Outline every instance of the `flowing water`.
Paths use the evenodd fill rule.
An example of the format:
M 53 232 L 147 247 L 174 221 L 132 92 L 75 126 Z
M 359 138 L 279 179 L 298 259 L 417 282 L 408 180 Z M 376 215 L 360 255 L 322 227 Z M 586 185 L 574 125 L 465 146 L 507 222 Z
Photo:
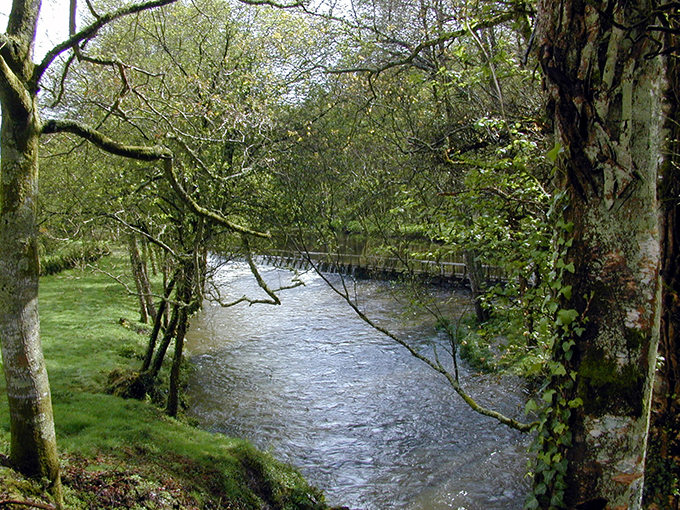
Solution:
M 301 276 L 305 285 L 281 293 L 282 306 L 243 304 L 229 308 L 208 305 L 192 322 L 186 348 L 194 368 L 189 385 L 190 412 L 206 429 L 246 438 L 285 461 L 298 467 L 310 482 L 324 490 L 329 503 L 362 510 L 443 510 L 521 510 L 527 488 L 525 471 L 529 438 L 470 410 L 444 379 L 392 341 L 366 325 L 318 276 L 310 273 Z M 373 317 L 426 352 L 433 352 L 433 343 L 441 342 L 428 317 L 409 310 L 404 301 L 396 301 L 385 283 L 361 281 L 355 285 L 360 304 Z M 469 374 L 462 365 L 461 376 L 467 389 L 482 403 L 520 418 L 524 400 L 521 381 Z M 220 287 L 234 299 L 245 295 L 263 297 L 246 266 L 232 263 L 220 271 Z M 262 273 L 273 286 L 290 282 L 290 272 L 267 267 Z M 465 295 L 453 296 L 450 313 L 459 314 L 466 305 Z M 444 362 L 443 347 L 437 350 Z

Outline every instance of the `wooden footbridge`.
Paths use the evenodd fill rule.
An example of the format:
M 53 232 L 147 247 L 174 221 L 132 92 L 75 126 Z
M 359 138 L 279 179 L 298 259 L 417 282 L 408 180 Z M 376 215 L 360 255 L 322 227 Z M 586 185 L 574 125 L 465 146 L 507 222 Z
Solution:
M 290 250 L 277 250 L 257 257 L 260 263 L 287 268 L 304 270 L 317 269 L 322 272 L 338 273 L 353 276 L 357 278 L 369 278 L 396 279 L 406 277 L 415 277 L 428 283 L 446 285 L 468 285 L 468 270 L 465 262 L 443 261 L 373 255 L 337 254 L 322 252 L 297 252 Z M 489 283 L 498 283 L 504 281 L 505 277 L 499 268 L 491 266 L 483 266 L 483 278 Z

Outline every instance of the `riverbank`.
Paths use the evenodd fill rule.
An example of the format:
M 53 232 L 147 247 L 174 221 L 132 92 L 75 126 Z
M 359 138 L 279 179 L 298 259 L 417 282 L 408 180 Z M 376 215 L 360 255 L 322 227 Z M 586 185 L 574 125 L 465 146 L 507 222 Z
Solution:
M 108 376 L 115 368 L 125 371 L 138 369 L 147 341 L 146 326 L 139 324 L 135 298 L 107 275 L 87 269 L 74 269 L 41 278 L 40 303 L 42 339 L 51 384 L 57 435 L 61 458 L 66 507 L 70 509 L 239 509 L 323 510 L 327 508 L 322 493 L 308 485 L 298 472 L 256 449 L 246 441 L 201 431 L 182 421 L 168 418 L 150 403 L 123 399 L 105 393 Z M 0 502 L 12 500 L 47 505 L 51 502 L 42 485 L 25 479 L 7 467 L 0 467 Z M 9 450 L 9 424 L 3 380 L 0 386 L 0 452 L 4 461 Z M 118 253 L 102 260 L 103 269 L 114 275 L 128 274 L 126 259 Z

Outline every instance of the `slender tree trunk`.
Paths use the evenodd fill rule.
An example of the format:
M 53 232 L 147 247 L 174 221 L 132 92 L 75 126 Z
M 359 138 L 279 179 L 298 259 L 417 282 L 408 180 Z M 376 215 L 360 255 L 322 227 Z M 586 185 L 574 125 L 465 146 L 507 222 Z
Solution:
M 155 306 L 151 294 L 151 287 L 145 262 L 142 259 L 139 252 L 136 238 L 134 234 L 129 234 L 128 239 L 128 249 L 132 271 L 138 293 L 140 308 L 140 321 L 145 324 L 149 321 L 149 317 L 155 320 L 156 314 Z
M 624 29 L 649 14 L 650 5 L 640 1 L 613 0 L 600 12 L 592 4 L 575 0 L 539 0 L 538 48 L 555 121 L 557 147 L 562 149 L 556 165 L 569 200 L 565 214 L 562 281 L 557 284 L 563 295 L 557 317 L 559 334 L 554 351 L 555 371 L 549 426 L 542 431 L 536 486 L 541 508 L 606 503 L 610 509 L 640 509 L 641 503 L 652 386 L 657 351 L 660 311 L 658 207 L 656 193 L 659 160 L 664 141 L 661 129 L 664 68 L 661 59 L 649 55 L 655 46 L 636 29 Z M 567 461 L 563 487 L 555 483 L 565 465 L 561 459 Z
M 180 308 L 184 308 L 182 306 L 175 304 L 173 308 L 170 320 L 165 330 L 163 338 L 159 346 L 150 369 L 149 373 L 152 377 L 156 377 L 160 371 L 168 348 L 175 333 L 180 313 Z
M 183 356 L 183 348 L 185 336 L 188 324 L 188 307 L 184 306 L 180 310 L 175 337 L 175 346 L 173 358 L 173 362 L 171 370 L 168 399 L 166 409 L 167 414 L 172 417 L 177 416 L 179 404 L 180 382 L 180 376 L 181 364 Z
M 167 301 L 172 293 L 176 280 L 176 276 L 173 276 L 166 288 L 163 301 L 161 300 L 154 322 L 154 326 L 148 342 L 147 351 L 140 372 L 145 372 L 150 368 L 158 336 L 161 330 L 167 307 Z
M 480 324 L 487 322 L 490 318 L 490 312 L 483 304 L 485 279 L 482 265 L 477 256 L 473 251 L 467 250 L 464 255 L 465 259 L 466 269 L 471 291 L 471 295 L 477 321 Z

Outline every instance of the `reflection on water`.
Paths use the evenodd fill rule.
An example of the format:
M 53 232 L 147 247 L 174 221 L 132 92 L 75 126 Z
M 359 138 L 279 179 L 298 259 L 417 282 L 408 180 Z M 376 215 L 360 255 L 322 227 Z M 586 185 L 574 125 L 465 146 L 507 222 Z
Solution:
M 210 305 L 192 321 L 187 347 L 194 369 L 189 388 L 191 412 L 205 428 L 250 439 L 261 448 L 271 450 L 277 457 L 300 468 L 309 481 L 325 490 L 329 502 L 363 510 L 407 509 L 412 510 L 464 509 L 471 510 L 520 510 L 526 489 L 524 474 L 528 438 L 469 410 L 441 377 L 397 345 L 361 322 L 340 298 L 315 275 L 303 275 L 306 285 L 283 293 L 281 306 L 243 305 L 226 309 Z M 358 292 L 371 315 L 425 348 L 437 334 L 420 316 L 408 313 L 388 295 L 382 283 L 358 282 Z M 515 417 L 524 403 L 518 381 L 499 382 L 462 373 L 472 393 L 481 401 Z M 246 267 L 230 264 L 222 274 L 224 289 L 235 297 L 256 295 L 258 290 Z M 264 272 L 268 281 L 285 283 L 291 274 L 271 267 Z M 451 305 L 460 309 L 463 299 Z

